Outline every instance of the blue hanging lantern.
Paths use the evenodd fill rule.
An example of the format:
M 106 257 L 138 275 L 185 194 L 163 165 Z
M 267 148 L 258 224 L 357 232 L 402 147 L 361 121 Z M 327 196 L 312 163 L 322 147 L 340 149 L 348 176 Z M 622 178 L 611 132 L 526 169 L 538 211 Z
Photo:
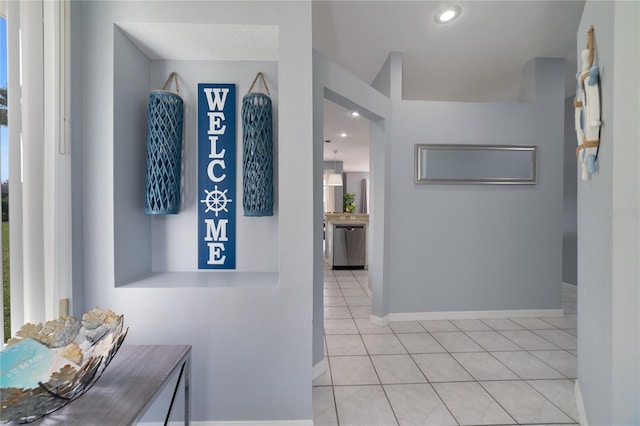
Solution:
M 273 216 L 273 151 L 272 128 L 272 104 L 268 88 L 262 72 L 259 72 L 256 76 L 248 92 L 243 98 L 241 111 L 243 127 L 243 198 L 244 216 Z M 260 77 L 267 93 L 251 93 L 256 82 Z
M 145 214 L 174 214 L 178 213 L 180 203 L 181 161 L 183 130 L 183 99 L 176 93 L 165 90 L 173 77 L 178 94 L 179 89 L 176 72 L 172 72 L 161 89 L 150 92 L 148 117 L 147 158 L 146 193 L 145 198 Z

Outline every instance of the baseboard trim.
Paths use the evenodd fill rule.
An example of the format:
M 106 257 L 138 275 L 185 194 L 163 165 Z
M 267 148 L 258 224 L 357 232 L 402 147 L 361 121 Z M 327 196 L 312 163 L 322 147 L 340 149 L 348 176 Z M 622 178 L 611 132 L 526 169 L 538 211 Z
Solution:
M 579 422 L 581 426 L 588 426 L 587 416 L 584 403 L 582 396 L 581 389 L 579 384 L 579 380 L 575 380 L 574 390 L 577 410 L 579 415 Z
M 323 359 L 312 367 L 312 380 L 314 380 L 320 376 L 328 370 L 328 365 L 325 357 Z
M 383 317 L 379 317 L 372 314 L 370 316 L 370 322 L 375 325 L 382 327 L 386 326 L 390 322 L 389 318 L 389 314 Z
M 519 318 L 564 317 L 564 313 L 562 309 L 544 309 L 540 310 L 503 310 L 481 311 L 452 311 L 430 312 L 396 313 L 390 313 L 383 317 L 371 315 L 369 320 L 374 324 L 380 326 L 384 326 L 393 321 L 409 321 L 432 320 L 473 319 L 486 319 Z
M 191 421 L 190 424 L 194 426 L 314 426 L 312 420 L 288 420 L 276 421 L 273 420 L 269 421 Z M 165 424 L 161 422 L 143 422 L 138 424 L 138 426 L 162 426 Z M 183 426 L 185 422 L 170 422 L 168 426 Z

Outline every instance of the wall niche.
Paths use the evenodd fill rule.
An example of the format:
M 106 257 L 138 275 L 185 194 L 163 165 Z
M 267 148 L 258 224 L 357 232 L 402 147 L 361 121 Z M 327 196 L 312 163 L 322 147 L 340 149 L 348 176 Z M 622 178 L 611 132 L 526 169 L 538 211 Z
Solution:
M 114 25 L 114 90 L 113 97 L 114 119 L 114 275 L 116 287 L 274 287 L 278 285 L 279 243 L 278 182 L 278 25 L 241 25 L 138 23 L 119 23 Z M 236 123 L 236 211 L 236 269 L 232 271 L 203 271 L 197 269 L 197 204 L 197 83 L 236 83 L 237 100 Z M 178 215 L 145 215 L 144 210 L 146 162 L 147 115 L 149 91 L 161 88 L 170 71 L 177 71 L 181 95 L 184 100 L 184 132 L 182 160 L 181 205 Z M 263 72 L 268 83 L 273 104 L 274 142 L 274 215 L 270 217 L 244 217 L 242 206 L 242 126 L 240 112 L 242 98 L 259 70 Z

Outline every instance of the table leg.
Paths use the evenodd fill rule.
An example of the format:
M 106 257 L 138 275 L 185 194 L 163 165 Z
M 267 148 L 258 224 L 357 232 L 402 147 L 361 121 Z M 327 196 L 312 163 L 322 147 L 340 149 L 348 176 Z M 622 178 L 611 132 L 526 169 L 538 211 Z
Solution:
M 191 355 L 189 354 L 186 360 L 185 377 L 185 413 L 184 420 L 185 426 L 189 426 L 190 422 L 190 384 L 191 362 Z

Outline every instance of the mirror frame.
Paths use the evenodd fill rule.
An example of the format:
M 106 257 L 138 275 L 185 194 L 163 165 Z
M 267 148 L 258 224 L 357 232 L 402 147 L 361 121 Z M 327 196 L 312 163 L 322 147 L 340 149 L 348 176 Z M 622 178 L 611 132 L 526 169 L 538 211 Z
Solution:
M 533 185 L 537 184 L 537 146 L 533 145 L 480 145 L 458 144 L 415 144 L 415 175 L 414 173 L 415 184 L 487 184 L 510 185 Z M 420 171 L 422 167 L 422 152 L 430 150 L 461 150 L 524 151 L 531 153 L 530 170 L 531 172 L 528 178 L 484 178 L 480 179 L 466 178 L 462 179 L 442 178 L 428 178 L 420 175 Z

